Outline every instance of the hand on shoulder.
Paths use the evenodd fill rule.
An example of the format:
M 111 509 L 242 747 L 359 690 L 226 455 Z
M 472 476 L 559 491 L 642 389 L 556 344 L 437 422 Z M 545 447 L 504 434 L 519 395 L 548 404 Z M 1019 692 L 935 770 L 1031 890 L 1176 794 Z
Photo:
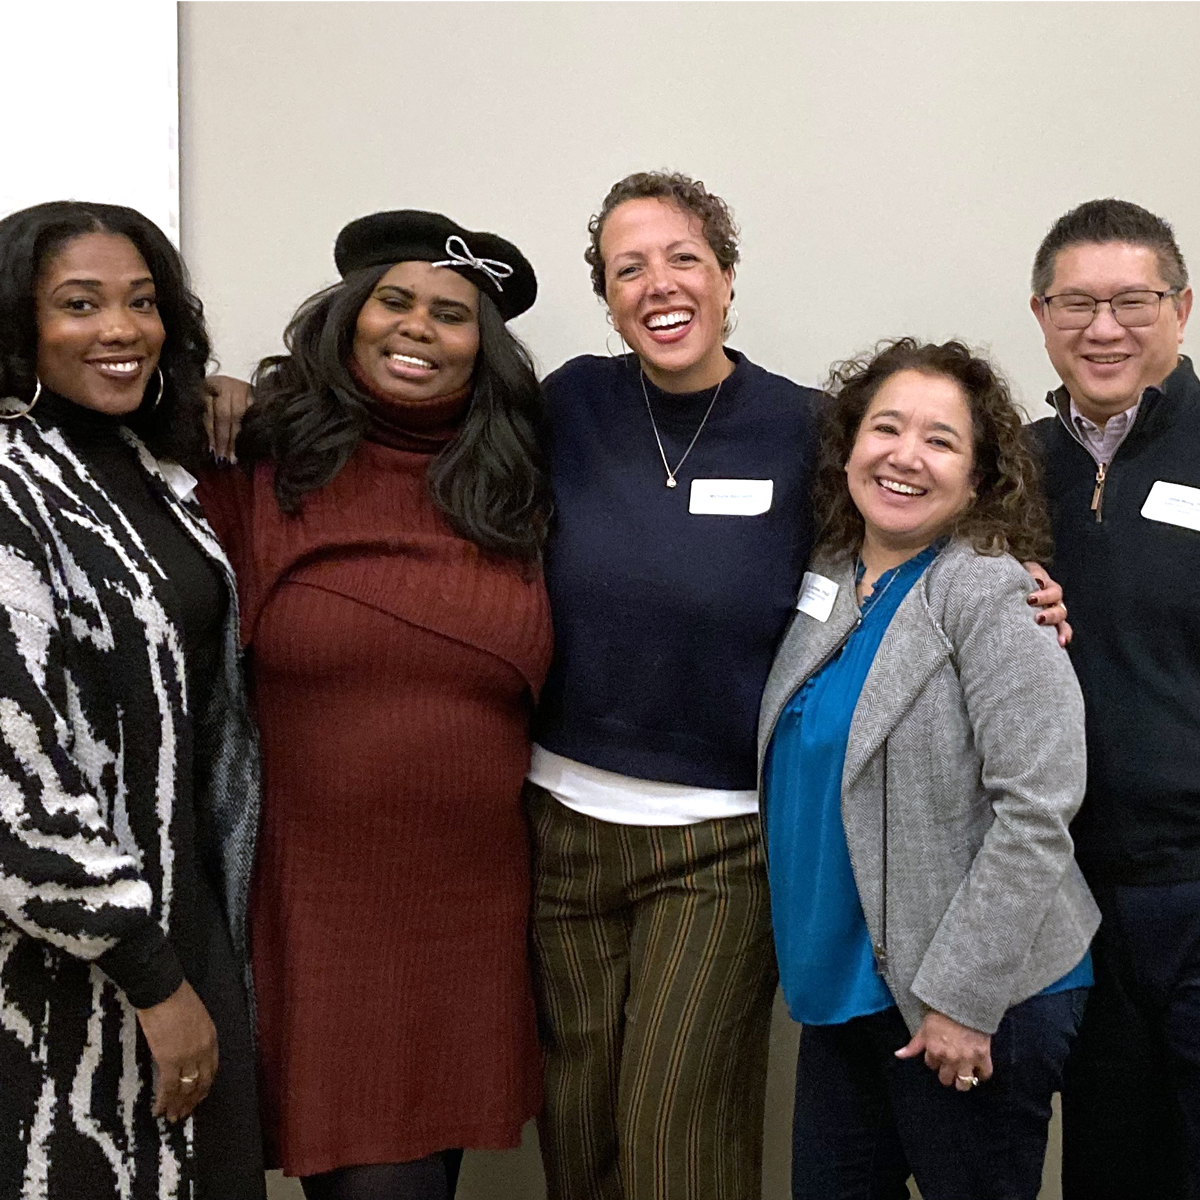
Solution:
M 955 644 L 972 628 L 984 623 L 1015 621 L 1043 631 L 1062 647 L 1070 637 L 1070 625 L 1063 630 L 1067 610 L 1061 602 L 1061 588 L 1045 575 L 1045 587 L 1017 560 L 1007 553 L 994 555 L 981 553 L 965 541 L 955 540 L 939 557 L 931 571 L 929 589 L 931 611 Z

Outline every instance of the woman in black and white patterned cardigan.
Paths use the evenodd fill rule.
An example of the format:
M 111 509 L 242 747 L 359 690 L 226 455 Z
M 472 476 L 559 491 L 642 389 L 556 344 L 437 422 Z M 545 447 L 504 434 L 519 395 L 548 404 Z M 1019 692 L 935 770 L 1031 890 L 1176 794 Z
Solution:
M 207 336 L 176 251 L 151 221 L 126 208 L 56 201 L 0 220 L 0 424 L 0 1048 L 0 1196 L 43 1200 L 260 1197 L 263 1184 L 245 977 L 244 912 L 258 813 L 257 749 L 241 686 L 234 583 L 226 560 L 191 494 L 192 478 L 181 465 L 197 442 Z

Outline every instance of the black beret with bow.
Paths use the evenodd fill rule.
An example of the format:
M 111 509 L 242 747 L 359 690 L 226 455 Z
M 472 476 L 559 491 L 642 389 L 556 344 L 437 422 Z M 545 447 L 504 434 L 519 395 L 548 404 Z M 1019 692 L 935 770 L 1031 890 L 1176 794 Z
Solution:
M 425 261 L 457 271 L 493 300 L 505 321 L 525 312 L 536 300 L 537 278 L 529 262 L 513 244 L 494 234 L 467 230 L 441 214 L 417 210 L 399 210 L 371 214 L 354 220 L 341 230 L 334 246 L 335 263 L 342 276 L 359 269 L 408 261 Z

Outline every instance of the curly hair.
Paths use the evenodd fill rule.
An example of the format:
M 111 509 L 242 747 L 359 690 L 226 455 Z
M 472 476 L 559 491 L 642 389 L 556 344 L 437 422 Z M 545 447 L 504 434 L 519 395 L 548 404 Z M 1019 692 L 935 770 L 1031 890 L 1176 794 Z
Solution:
M 882 385 L 897 372 L 911 370 L 952 380 L 962 388 L 972 417 L 975 498 L 948 532 L 969 541 L 980 554 L 1009 554 L 1021 561 L 1048 562 L 1052 548 L 1049 517 L 1042 489 L 1039 460 L 1004 379 L 993 365 L 959 341 L 931 345 L 906 337 L 879 343 L 872 352 L 834 365 L 826 387 L 831 396 L 825 408 L 813 494 L 818 548 L 835 555 L 856 553 L 864 536 L 864 521 L 850 495 L 845 469 L 868 407 Z
M 363 395 L 348 369 L 359 311 L 389 267 L 385 264 L 348 273 L 344 280 L 302 302 L 283 336 L 289 353 L 264 358 L 252 376 L 255 402 L 248 411 L 237 441 L 237 455 L 247 467 L 267 458 L 276 464 L 274 490 L 282 512 L 299 512 L 305 495 L 326 485 L 337 475 L 366 434 L 374 401 Z M 536 439 L 542 413 L 540 386 L 526 348 L 508 331 L 494 302 L 481 291 L 478 302 L 480 342 L 470 404 L 462 429 L 429 464 L 426 481 L 435 504 L 456 532 L 491 553 L 530 561 L 539 555 L 550 516 L 549 487 Z
M 701 221 L 704 235 L 722 270 L 732 269 L 739 260 L 738 240 L 740 232 L 725 201 L 707 190 L 704 183 L 676 171 L 635 172 L 616 182 L 605 197 L 598 213 L 592 216 L 587 227 L 591 240 L 583 256 L 590 267 L 593 290 L 603 300 L 606 295 L 606 276 L 600 241 L 605 223 L 613 211 L 624 202 L 635 199 L 652 198 L 670 201 L 684 212 L 695 216 Z
M 47 264 L 68 242 L 90 233 L 105 233 L 126 237 L 140 253 L 154 282 L 156 304 L 166 335 L 159 361 L 164 380 L 159 402 L 133 412 L 126 422 L 157 457 L 168 457 L 193 468 L 203 457 L 204 377 L 211 353 L 201 302 L 190 290 L 186 269 L 176 249 L 156 225 L 137 210 L 118 205 L 55 200 L 21 210 L 0 220 L 0 395 L 30 400 L 35 392 L 38 338 L 35 294 L 39 277 Z

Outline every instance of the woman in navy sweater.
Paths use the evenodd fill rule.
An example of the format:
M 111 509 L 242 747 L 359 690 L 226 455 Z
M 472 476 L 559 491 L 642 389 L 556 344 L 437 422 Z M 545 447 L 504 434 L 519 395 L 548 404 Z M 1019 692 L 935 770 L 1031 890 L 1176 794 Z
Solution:
M 681 175 L 635 174 L 615 184 L 590 226 L 592 281 L 631 354 L 573 359 L 544 381 L 556 520 L 545 563 L 557 648 L 538 714 L 528 796 L 535 847 L 535 978 L 547 1052 L 547 1096 L 541 1143 L 552 1200 L 741 1200 L 759 1193 L 767 1042 L 776 977 L 757 808 L 755 730 L 762 688 L 792 608 L 811 541 L 807 498 L 813 461 L 815 393 L 768 372 L 724 347 L 738 251 L 731 213 L 701 185 Z
M 755 725 L 763 684 L 792 607 L 811 541 L 808 501 L 817 395 L 725 349 L 738 236 L 726 204 L 683 175 L 636 174 L 613 187 L 589 229 L 593 285 L 632 354 L 571 360 L 545 381 L 556 522 L 545 562 L 557 647 L 536 723 L 528 799 L 534 834 L 534 974 L 548 1054 L 541 1152 L 553 1200 L 739 1200 L 760 1193 L 763 1091 L 775 970 L 755 782 Z
M 630 354 L 572 359 L 544 382 L 555 521 L 544 559 L 557 647 L 536 720 L 528 798 L 535 850 L 534 966 L 547 1057 L 546 1106 L 540 1133 L 551 1200 L 746 1200 L 759 1195 L 767 1044 L 776 978 L 765 867 L 757 810 L 755 732 L 759 703 L 775 650 L 792 615 L 812 540 L 809 498 L 819 394 L 768 372 L 726 346 L 738 250 L 736 228 L 725 202 L 685 175 L 639 172 L 614 184 L 589 228 L 593 286 Z

